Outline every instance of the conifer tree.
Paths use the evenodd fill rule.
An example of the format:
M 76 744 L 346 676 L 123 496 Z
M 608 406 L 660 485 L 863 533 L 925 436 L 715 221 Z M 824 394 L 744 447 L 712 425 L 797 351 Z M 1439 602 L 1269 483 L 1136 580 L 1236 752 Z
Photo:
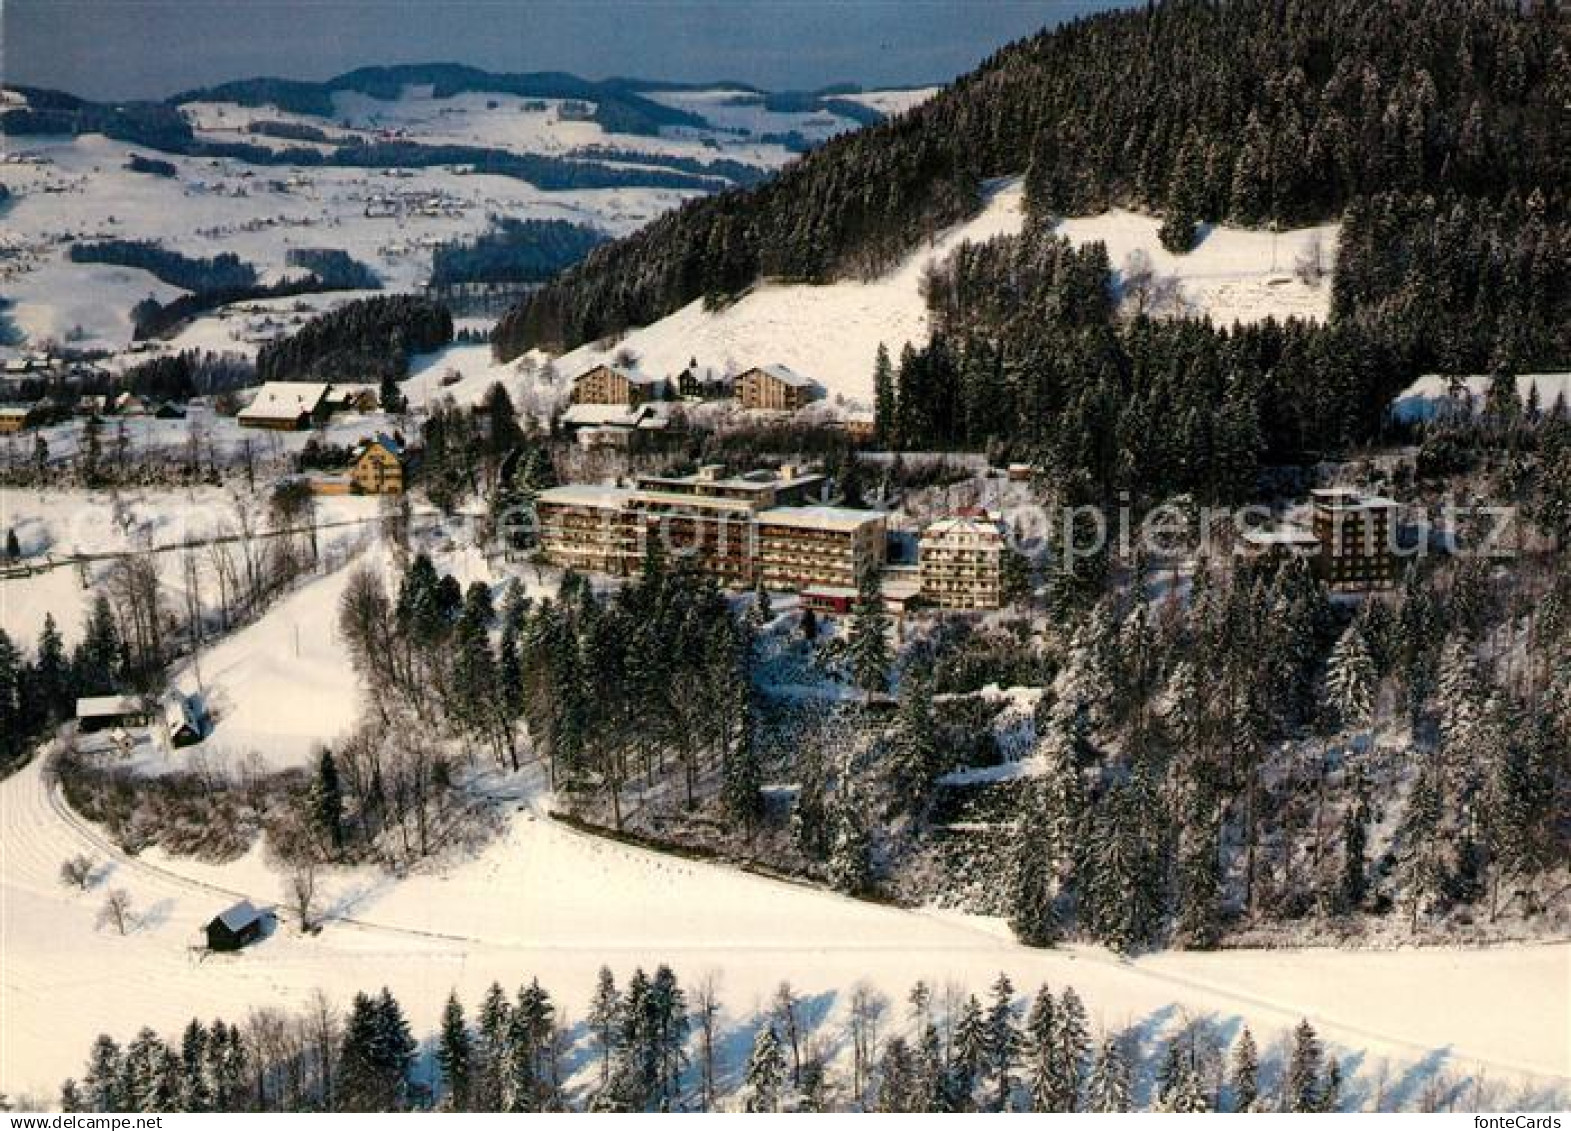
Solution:
M 620 999 L 612 972 L 608 966 L 601 966 L 586 1020 L 593 1038 L 598 1047 L 601 1067 L 601 1086 L 605 1087 L 609 1082 L 612 1059 L 615 1052 L 620 1008 Z
M 1055 1074 L 1056 1080 L 1053 1110 L 1066 1112 L 1079 1110 L 1081 1089 L 1087 1061 L 1090 1054 L 1090 1040 L 1086 1010 L 1077 992 L 1071 985 L 1060 994 Z
M 1028 779 L 1019 787 L 1016 819 L 1013 831 L 1009 923 L 1017 939 L 1028 946 L 1049 946 L 1059 937 L 1060 929 L 1056 905 L 1057 888 L 1050 830 L 1052 818 L 1047 799 L 1049 786 L 1040 779 Z
M 1295 1113 L 1309 1113 L 1321 1110 L 1322 1092 L 1321 1072 L 1323 1055 L 1318 1036 L 1307 1020 L 1302 1020 L 1295 1029 L 1285 1083 L 1287 1111 Z
M 891 660 L 889 645 L 889 619 L 885 610 L 877 571 L 869 567 L 861 576 L 850 626 L 847 648 L 853 683 L 867 693 L 887 691 L 888 673 Z
M 313 780 L 310 797 L 310 812 L 318 827 L 328 838 L 335 854 L 344 848 L 344 800 L 336 763 L 330 750 L 324 746 L 318 761 L 317 772 Z
M 765 1025 L 757 1032 L 746 1069 L 745 1080 L 746 1089 L 745 1106 L 748 1112 L 771 1112 L 779 1110 L 784 1074 L 784 1058 L 777 1034 L 772 1025 Z
M 1254 1110 L 1259 1098 L 1259 1060 L 1257 1047 L 1249 1028 L 1245 1025 L 1234 1048 L 1229 1077 L 1229 1081 L 1234 1111 L 1249 1112 Z
M 1014 988 L 1006 974 L 1000 973 L 992 985 L 992 1000 L 986 1018 L 987 1061 L 994 1081 L 993 1111 L 1008 1111 L 1013 1083 L 1013 1071 L 1019 1055 L 1020 1034 L 1014 1013 Z
M 1088 1083 L 1087 1106 L 1090 1111 L 1098 1113 L 1126 1112 L 1131 1110 L 1131 1084 L 1128 1064 L 1117 1038 L 1109 1034 L 1102 1040 Z
M 895 426 L 897 415 L 893 369 L 886 345 L 880 341 L 875 357 L 874 374 L 874 420 L 875 442 L 882 447 L 893 447 L 896 441 Z
M 452 1111 L 469 1111 L 472 1103 L 473 1063 L 473 1042 L 466 1023 L 462 1006 L 455 992 L 450 992 L 442 1016 L 437 1049 L 437 1062 L 440 1067 L 446 1095 L 445 1108 Z

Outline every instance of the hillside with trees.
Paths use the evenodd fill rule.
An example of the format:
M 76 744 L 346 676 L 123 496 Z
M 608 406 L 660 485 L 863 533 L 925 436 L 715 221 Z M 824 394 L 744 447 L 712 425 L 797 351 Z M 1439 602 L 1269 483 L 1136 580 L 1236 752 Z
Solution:
M 1187 247 L 1201 221 L 1295 225 L 1334 218 L 1376 194 L 1396 194 L 1388 207 L 1407 214 L 1437 192 L 1469 198 L 1474 213 L 1520 210 L 1534 193 L 1543 224 L 1562 233 L 1533 255 L 1542 270 L 1563 253 L 1568 166 L 1564 113 L 1571 91 L 1565 15 L 1554 5 L 1517 5 L 1290 0 L 1176 1 L 1085 18 L 1009 46 L 936 97 L 894 120 L 833 140 L 759 187 L 689 204 L 595 255 L 522 303 L 498 326 L 493 345 L 504 361 L 536 345 L 557 350 L 655 320 L 702 296 L 719 302 L 765 276 L 814 282 L 882 272 L 918 241 L 974 212 L 986 178 L 1027 173 L 1028 212 L 1035 222 L 1119 205 L 1163 214 L 1169 247 Z
M 409 354 L 432 351 L 452 341 L 453 333 L 452 315 L 443 307 L 418 296 L 390 295 L 357 300 L 314 319 L 290 336 L 266 343 L 257 353 L 258 380 L 334 381 L 379 381 L 385 378 L 400 379 L 407 374 Z

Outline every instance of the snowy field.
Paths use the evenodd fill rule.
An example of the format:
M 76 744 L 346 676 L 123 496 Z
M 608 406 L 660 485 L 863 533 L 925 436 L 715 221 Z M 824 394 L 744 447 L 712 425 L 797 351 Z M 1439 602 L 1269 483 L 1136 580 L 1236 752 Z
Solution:
M 1350 1059 L 1349 1097 L 1367 1099 L 1377 1086 L 1391 1104 L 1410 1102 L 1436 1076 L 1484 1073 L 1496 1085 L 1528 1086 L 1541 1106 L 1571 1082 L 1565 1018 L 1571 1006 L 1571 945 L 1476 951 L 1175 953 L 1129 962 L 1088 947 L 1034 953 L 1010 943 L 996 922 L 896 910 L 589 837 L 553 823 L 533 801 L 521 805 L 505 835 L 471 863 L 398 881 L 368 872 L 335 877 L 328 901 L 335 917 L 318 936 L 302 936 L 288 924 L 244 955 L 202 959 L 190 949 L 200 925 L 236 895 L 280 903 L 284 886 L 257 851 L 224 868 L 171 860 L 156 851 L 128 859 L 62 807 L 35 763 L 0 785 L 0 844 L 6 850 L 0 888 L 7 909 L 0 927 L 0 1089 L 52 1094 L 62 1076 L 78 1073 L 91 1038 L 106 1027 L 124 1036 L 143 1022 L 170 1031 L 193 1015 L 239 1017 L 252 1007 L 300 1005 L 319 986 L 340 1006 L 357 989 L 387 983 L 405 1004 L 418 1033 L 431 1031 L 449 988 L 473 1002 L 493 978 L 510 985 L 536 975 L 579 1017 L 602 962 L 625 976 L 635 964 L 671 963 L 686 980 L 713 969 L 721 975 L 728 1025 L 747 1025 L 782 977 L 813 1001 L 828 1033 L 838 1036 L 848 987 L 865 978 L 898 1002 L 914 980 L 958 981 L 979 992 L 1002 969 L 1021 987 L 1075 985 L 1101 1028 L 1137 1027 L 1148 1041 L 1185 1017 L 1212 1016 L 1230 1036 L 1247 1021 L 1267 1049 L 1303 1015 Z M 128 890 L 139 922 L 125 938 L 94 926 L 105 886 Z M 104 876 L 91 894 L 66 889 L 56 879 L 61 860 L 82 851 L 100 860 Z
M 906 343 L 925 343 L 930 328 L 920 286 L 925 271 L 965 241 L 979 242 L 1021 230 L 1022 183 L 1016 178 L 993 185 L 981 213 L 912 253 L 900 267 L 873 282 L 849 280 L 823 286 L 761 284 L 720 311 L 707 311 L 699 300 L 648 327 L 634 330 L 611 345 L 585 345 L 558 360 L 562 372 L 574 375 L 627 349 L 650 372 L 675 374 L 695 357 L 701 365 L 733 371 L 768 362 L 779 362 L 824 384 L 831 398 L 864 408 L 870 403 L 874 357 L 881 342 L 895 358 Z M 1146 253 L 1157 274 L 1174 277 L 1189 309 L 1221 323 L 1292 317 L 1324 319 L 1329 305 L 1329 283 L 1310 288 L 1291 274 L 1296 255 L 1318 239 L 1328 257 L 1335 248 L 1337 225 L 1272 234 L 1215 227 L 1208 229 L 1197 247 L 1185 256 L 1173 256 L 1160 247 L 1157 220 L 1121 210 L 1097 216 L 1064 220 L 1058 229 L 1076 245 L 1098 240 L 1106 243 L 1116 273 L 1136 250 Z

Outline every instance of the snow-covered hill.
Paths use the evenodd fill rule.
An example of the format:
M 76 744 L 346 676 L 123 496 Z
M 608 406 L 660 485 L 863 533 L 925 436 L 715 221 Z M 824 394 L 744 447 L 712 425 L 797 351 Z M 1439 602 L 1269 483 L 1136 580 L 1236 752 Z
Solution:
M 866 406 L 870 400 L 874 359 L 880 342 L 896 357 L 905 344 L 925 342 L 930 328 L 920 286 L 926 270 L 966 240 L 977 242 L 1019 231 L 1022 221 L 1022 183 L 1012 178 L 992 185 L 981 213 L 914 252 L 894 272 L 870 282 L 847 280 L 824 286 L 760 284 L 729 305 L 711 312 L 700 299 L 648 327 L 633 330 L 618 341 L 586 345 L 561 357 L 557 367 L 570 376 L 627 350 L 650 372 L 675 374 L 694 358 L 702 365 L 730 371 L 776 361 L 821 382 L 833 397 Z M 1294 261 L 1317 242 L 1328 264 L 1336 242 L 1336 224 L 1276 234 L 1216 227 L 1207 229 L 1195 249 L 1182 257 L 1165 252 L 1157 237 L 1160 221 L 1123 210 L 1066 220 L 1058 229 L 1075 244 L 1104 241 L 1115 272 L 1122 274 L 1134 253 L 1144 253 L 1157 275 L 1176 279 L 1184 308 L 1223 323 L 1292 317 L 1324 319 L 1329 306 L 1329 281 L 1313 287 L 1293 276 Z

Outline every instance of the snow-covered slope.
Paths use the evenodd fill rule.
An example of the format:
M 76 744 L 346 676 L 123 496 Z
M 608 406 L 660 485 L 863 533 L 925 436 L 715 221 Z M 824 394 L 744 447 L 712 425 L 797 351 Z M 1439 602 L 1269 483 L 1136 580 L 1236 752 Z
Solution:
M 1097 240 L 1105 243 L 1113 270 L 1122 272 L 1135 252 L 1145 253 L 1157 275 L 1174 277 L 1195 313 L 1208 315 L 1219 325 L 1260 321 L 1268 317 L 1324 320 L 1329 312 L 1331 271 L 1340 225 L 1331 224 L 1276 233 L 1208 225 L 1202 228 L 1196 247 L 1180 257 L 1166 251 L 1158 240 L 1159 219 L 1117 209 L 1096 216 L 1062 220 L 1057 230 L 1078 245 Z M 1318 245 L 1324 280 L 1314 287 L 1295 276 L 1295 263 L 1313 247 Z
M 1466 951 L 1434 949 L 1387 954 L 1332 951 L 1163 955 L 1129 962 L 1088 947 L 1036 952 L 1015 946 L 999 923 L 892 909 L 585 836 L 550 821 L 531 805 L 514 815 L 506 835 L 469 864 L 400 881 L 363 871 L 333 878 L 326 902 L 338 917 L 314 938 L 289 927 L 239 956 L 201 960 L 188 948 L 199 925 L 237 895 L 281 901 L 283 884 L 258 851 L 223 868 L 169 860 L 157 852 L 127 859 L 59 804 L 36 764 L 0 783 L 0 900 L 0 1089 L 51 1094 L 63 1076 L 79 1072 L 89 1043 L 100 1030 L 126 1034 L 145 1022 L 168 1032 L 193 1015 L 241 1018 L 251 1007 L 300 1005 L 319 986 L 341 1007 L 355 989 L 388 984 L 406 1005 L 418 1032 L 430 1031 L 450 987 L 473 1003 L 492 978 L 511 984 L 536 975 L 579 1017 L 602 962 L 625 976 L 633 965 L 669 961 L 685 979 L 718 971 L 730 1023 L 748 1023 L 781 978 L 824 1002 L 825 1032 L 839 1032 L 850 986 L 864 978 L 897 1001 L 918 977 L 935 986 L 954 979 L 979 991 L 1002 969 L 1021 987 L 1073 985 L 1087 998 L 1097 1027 L 1140 1025 L 1148 1043 L 1187 1013 L 1212 1016 L 1225 1026 L 1247 1020 L 1266 1044 L 1306 1015 L 1331 1042 L 1369 1054 L 1351 1063 L 1350 1095 L 1366 1095 L 1388 1056 L 1394 1063 L 1386 1087 L 1417 1090 L 1440 1073 L 1486 1072 L 1492 1081 L 1513 1081 L 1523 1072 L 1565 1083 L 1571 1072 L 1564 1019 L 1571 1007 L 1568 944 Z M 125 938 L 94 926 L 105 887 L 126 888 L 139 922 Z M 102 861 L 106 876 L 89 895 L 65 888 L 56 879 L 61 860 L 82 851 Z M 1501 1001 L 1534 1001 L 1539 1008 L 1503 1012 Z
M 926 267 L 966 240 L 978 241 L 1020 230 L 1021 186 L 1017 179 L 995 185 L 981 214 L 914 253 L 894 272 L 868 283 L 850 280 L 824 286 L 762 284 L 719 311 L 707 311 L 700 300 L 604 349 L 589 344 L 565 355 L 556 362 L 561 371 L 572 376 L 627 349 L 650 372 L 676 373 L 694 357 L 702 365 L 734 371 L 769 362 L 782 363 L 825 386 L 831 396 L 864 403 L 870 397 L 874 357 L 881 341 L 896 358 L 904 344 L 926 340 L 929 322 L 919 288 Z
M 925 342 L 930 327 L 920 288 L 924 272 L 960 244 L 1019 231 L 1022 221 L 1022 185 L 1018 178 L 993 184 L 981 213 L 912 253 L 900 267 L 873 282 L 843 281 L 824 286 L 761 284 L 727 307 L 709 312 L 699 300 L 650 326 L 634 330 L 614 343 L 589 344 L 565 355 L 557 363 L 564 373 L 574 374 L 627 350 L 649 371 L 675 374 L 694 357 L 702 365 L 729 371 L 777 361 L 821 382 L 833 397 L 866 406 L 870 399 L 874 358 L 881 342 L 897 357 L 904 344 Z M 1206 230 L 1194 251 L 1177 257 L 1163 250 L 1157 237 L 1158 219 L 1115 210 L 1098 216 L 1064 220 L 1058 229 L 1075 244 L 1104 241 L 1115 273 L 1122 273 L 1134 251 L 1145 252 L 1156 274 L 1176 278 L 1187 308 L 1224 323 L 1286 317 L 1325 318 L 1329 301 L 1329 282 L 1313 288 L 1293 276 L 1297 256 L 1318 240 L 1328 261 L 1336 241 L 1336 225 L 1274 234 L 1215 227 Z
M 1430 374 L 1419 378 L 1394 401 L 1392 411 L 1401 420 L 1420 420 L 1428 418 L 1453 399 L 1453 384 L 1458 378 L 1442 374 Z M 1519 398 L 1525 405 L 1536 390 L 1540 407 L 1548 411 L 1560 397 L 1571 405 L 1571 373 L 1516 374 L 1515 382 Z M 1474 374 L 1460 377 L 1460 381 L 1474 408 L 1481 408 L 1490 384 L 1490 376 Z

